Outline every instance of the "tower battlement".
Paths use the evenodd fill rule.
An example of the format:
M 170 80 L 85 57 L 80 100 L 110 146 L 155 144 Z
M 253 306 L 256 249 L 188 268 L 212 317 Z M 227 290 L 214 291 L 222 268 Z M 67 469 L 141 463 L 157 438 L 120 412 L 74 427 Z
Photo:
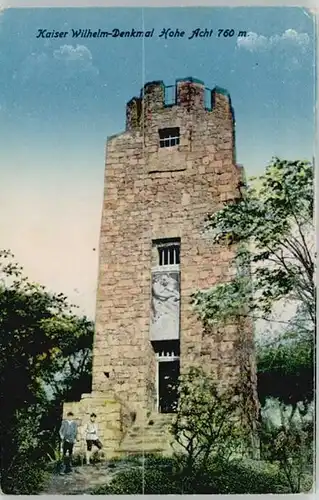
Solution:
M 154 81 L 146 83 L 142 89 L 139 97 L 134 97 L 126 104 L 126 129 L 127 131 L 140 129 L 150 121 L 152 114 L 168 108 L 179 107 L 190 113 L 212 113 L 216 115 L 235 118 L 229 94 L 225 89 L 216 86 L 212 89 L 205 87 L 204 82 L 191 77 L 181 79 L 177 79 L 174 85 L 166 86 L 163 81 Z

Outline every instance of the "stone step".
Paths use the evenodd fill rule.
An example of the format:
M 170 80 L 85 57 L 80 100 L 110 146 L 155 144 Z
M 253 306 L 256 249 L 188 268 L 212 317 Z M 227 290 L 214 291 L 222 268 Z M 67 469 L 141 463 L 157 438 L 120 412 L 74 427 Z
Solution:
M 153 440 L 148 442 L 138 441 L 133 441 L 120 444 L 119 448 L 123 450 L 134 448 L 138 448 L 143 451 L 145 449 L 147 449 L 151 447 L 155 447 L 159 449 L 165 448 L 167 447 L 166 443 L 162 443 L 157 439 L 158 440 Z
M 150 442 L 160 442 L 169 438 L 169 435 L 165 435 L 164 437 L 162 433 L 158 435 L 144 436 L 137 436 L 133 437 L 127 436 L 123 439 L 122 443 L 123 445 L 130 442 L 145 442 L 143 443 Z
M 156 424 L 144 426 L 140 428 L 147 430 L 156 429 L 160 429 L 169 428 L 169 424 L 165 423 L 156 423 Z
M 158 435 L 164 433 L 169 433 L 169 429 L 165 426 L 153 426 L 151 427 L 141 428 L 138 430 L 129 429 L 127 433 L 127 437 L 128 435 L 132 436 L 145 434 L 144 435 L 154 434 Z
M 120 446 L 121 447 L 129 446 L 132 443 L 140 445 L 146 445 L 149 443 L 157 443 L 157 445 L 161 447 L 163 445 L 160 443 L 164 442 L 164 444 L 167 440 L 162 438 L 164 437 L 162 436 L 152 436 L 147 439 L 143 439 L 143 437 L 132 439 L 124 439 Z
M 154 436 L 148 436 L 147 439 L 145 437 L 141 436 L 137 437 L 133 439 L 124 439 L 122 442 L 123 445 L 127 444 L 131 442 L 137 443 L 141 443 L 158 442 L 156 443 L 163 441 L 164 443 L 165 439 L 163 438 L 169 438 L 169 436 L 165 436 L 161 435 L 156 436 L 152 435 Z
M 137 447 L 141 449 L 152 447 L 161 448 L 159 449 L 166 448 L 170 440 L 164 440 L 154 439 L 147 441 L 139 440 L 123 442 L 119 447 L 121 449 L 127 449 L 133 447 Z
M 126 434 L 126 436 L 130 436 L 129 435 L 133 437 L 137 435 L 149 435 L 154 434 L 158 435 L 163 434 L 169 434 L 169 430 L 164 427 L 156 427 L 158 428 L 146 429 L 148 428 L 141 429 L 138 431 L 134 431 L 128 430 Z
M 156 453 L 162 454 L 168 449 L 170 438 L 169 429 L 169 425 L 172 421 L 173 415 L 167 414 L 161 414 L 155 413 L 150 415 L 146 421 L 139 423 L 135 423 L 128 431 L 117 451 L 120 455 L 131 454 Z
M 147 421 L 148 422 L 152 420 L 155 421 L 170 422 L 173 420 L 174 416 L 175 415 L 167 414 L 155 413 L 157 414 L 151 414 Z
M 157 442 L 166 441 L 169 437 L 169 435 L 168 435 L 158 434 L 160 435 L 142 436 L 137 436 L 133 438 L 126 436 L 123 440 L 121 446 L 125 445 L 131 442 L 145 443 L 152 442 Z
M 129 429 L 127 433 L 128 434 L 134 435 L 137 434 L 148 434 L 155 433 L 157 434 L 161 432 L 169 432 L 169 428 L 165 426 L 155 426 L 157 427 L 151 426 L 153 427 L 140 428 L 139 430 L 135 430 Z
M 120 449 L 125 450 L 125 449 L 138 448 L 142 450 L 147 449 L 151 447 L 155 447 L 159 449 L 162 449 L 167 447 L 167 445 L 168 441 L 161 439 L 156 438 L 154 439 L 145 441 L 141 439 L 139 440 L 129 440 L 124 442 L 120 445 Z
M 152 432 L 152 430 L 158 430 L 165 429 L 169 429 L 169 426 L 164 424 L 156 424 L 158 425 L 142 426 L 138 429 L 129 428 L 129 431 L 134 433 L 139 432 Z
M 154 432 L 160 432 L 165 430 L 169 431 L 169 430 L 168 426 L 162 425 L 153 425 L 155 426 L 141 427 L 138 429 L 134 429 L 130 428 L 128 431 L 128 433 L 133 434 L 147 433 Z
M 167 442 L 159 442 L 159 440 L 154 440 L 152 441 L 147 442 L 139 441 L 133 441 L 125 443 L 121 443 L 123 444 L 119 446 L 119 449 L 124 450 L 135 448 L 137 448 L 141 450 L 142 451 L 151 448 L 161 449 L 165 449 L 167 446 Z

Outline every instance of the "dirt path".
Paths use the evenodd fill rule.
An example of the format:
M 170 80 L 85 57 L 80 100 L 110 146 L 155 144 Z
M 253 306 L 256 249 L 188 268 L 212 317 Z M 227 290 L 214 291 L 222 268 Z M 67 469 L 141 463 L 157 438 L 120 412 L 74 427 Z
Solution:
M 108 484 L 114 476 L 116 474 L 121 471 L 130 469 L 137 466 L 136 465 L 126 463 L 110 464 L 106 463 L 86 466 L 86 465 L 74 467 L 72 472 L 69 474 L 65 474 L 53 473 L 46 489 L 41 495 L 51 495 L 60 494 L 69 495 L 92 494 L 92 490 L 99 486 Z

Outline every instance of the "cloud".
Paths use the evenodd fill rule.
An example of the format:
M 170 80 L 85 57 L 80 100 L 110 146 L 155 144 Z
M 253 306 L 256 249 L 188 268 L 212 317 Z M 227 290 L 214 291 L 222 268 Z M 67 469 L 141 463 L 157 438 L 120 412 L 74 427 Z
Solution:
M 277 35 L 270 37 L 269 41 L 271 45 L 278 45 L 287 44 L 299 47 L 303 49 L 308 47 L 310 43 L 310 36 L 306 33 L 299 33 L 292 29 L 288 29 L 280 36 Z
M 253 32 L 248 32 L 246 36 L 247 37 L 239 37 L 237 40 L 237 46 L 240 48 L 246 49 L 252 52 L 257 51 L 266 47 L 268 42 L 268 38 L 262 35 L 259 35 Z
M 36 78 L 42 82 L 56 80 L 60 82 L 67 80 L 69 81 L 77 78 L 79 74 L 91 78 L 99 75 L 99 70 L 93 63 L 93 59 L 92 54 L 86 46 L 77 44 L 74 48 L 72 45 L 64 45 L 51 52 L 31 53 L 22 64 L 21 69 L 21 79 L 25 82 Z
M 63 45 L 58 49 L 53 52 L 53 57 L 55 60 L 62 61 L 65 67 L 67 67 L 68 71 L 72 71 L 72 69 L 83 72 L 88 72 L 92 74 L 98 75 L 99 73 L 98 69 L 93 64 L 93 59 L 91 51 L 84 45 L 77 45 L 74 47 L 71 45 Z
M 310 36 L 306 33 L 299 33 L 293 29 L 289 29 L 280 35 L 274 35 L 270 37 L 266 37 L 253 32 L 248 32 L 246 37 L 239 37 L 237 40 L 237 47 L 253 52 L 275 48 L 287 48 L 292 47 L 301 49 L 303 51 L 307 50 L 310 43 Z
M 82 45 L 77 45 L 75 48 L 71 45 L 63 45 L 58 49 L 53 52 L 53 57 L 56 59 L 66 61 L 92 61 L 92 55 L 90 51 L 86 46 Z

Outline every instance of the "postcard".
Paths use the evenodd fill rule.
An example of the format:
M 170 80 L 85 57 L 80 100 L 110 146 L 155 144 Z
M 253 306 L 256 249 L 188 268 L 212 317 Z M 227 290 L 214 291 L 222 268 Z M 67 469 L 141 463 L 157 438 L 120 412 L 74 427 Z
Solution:
M 316 319 L 314 214 L 316 42 L 314 13 L 297 7 L 165 7 L 5 8 L 0 13 L 1 66 L 0 83 L 1 166 L 0 261 L 1 492 L 6 495 L 286 494 L 314 492 L 314 392 Z

